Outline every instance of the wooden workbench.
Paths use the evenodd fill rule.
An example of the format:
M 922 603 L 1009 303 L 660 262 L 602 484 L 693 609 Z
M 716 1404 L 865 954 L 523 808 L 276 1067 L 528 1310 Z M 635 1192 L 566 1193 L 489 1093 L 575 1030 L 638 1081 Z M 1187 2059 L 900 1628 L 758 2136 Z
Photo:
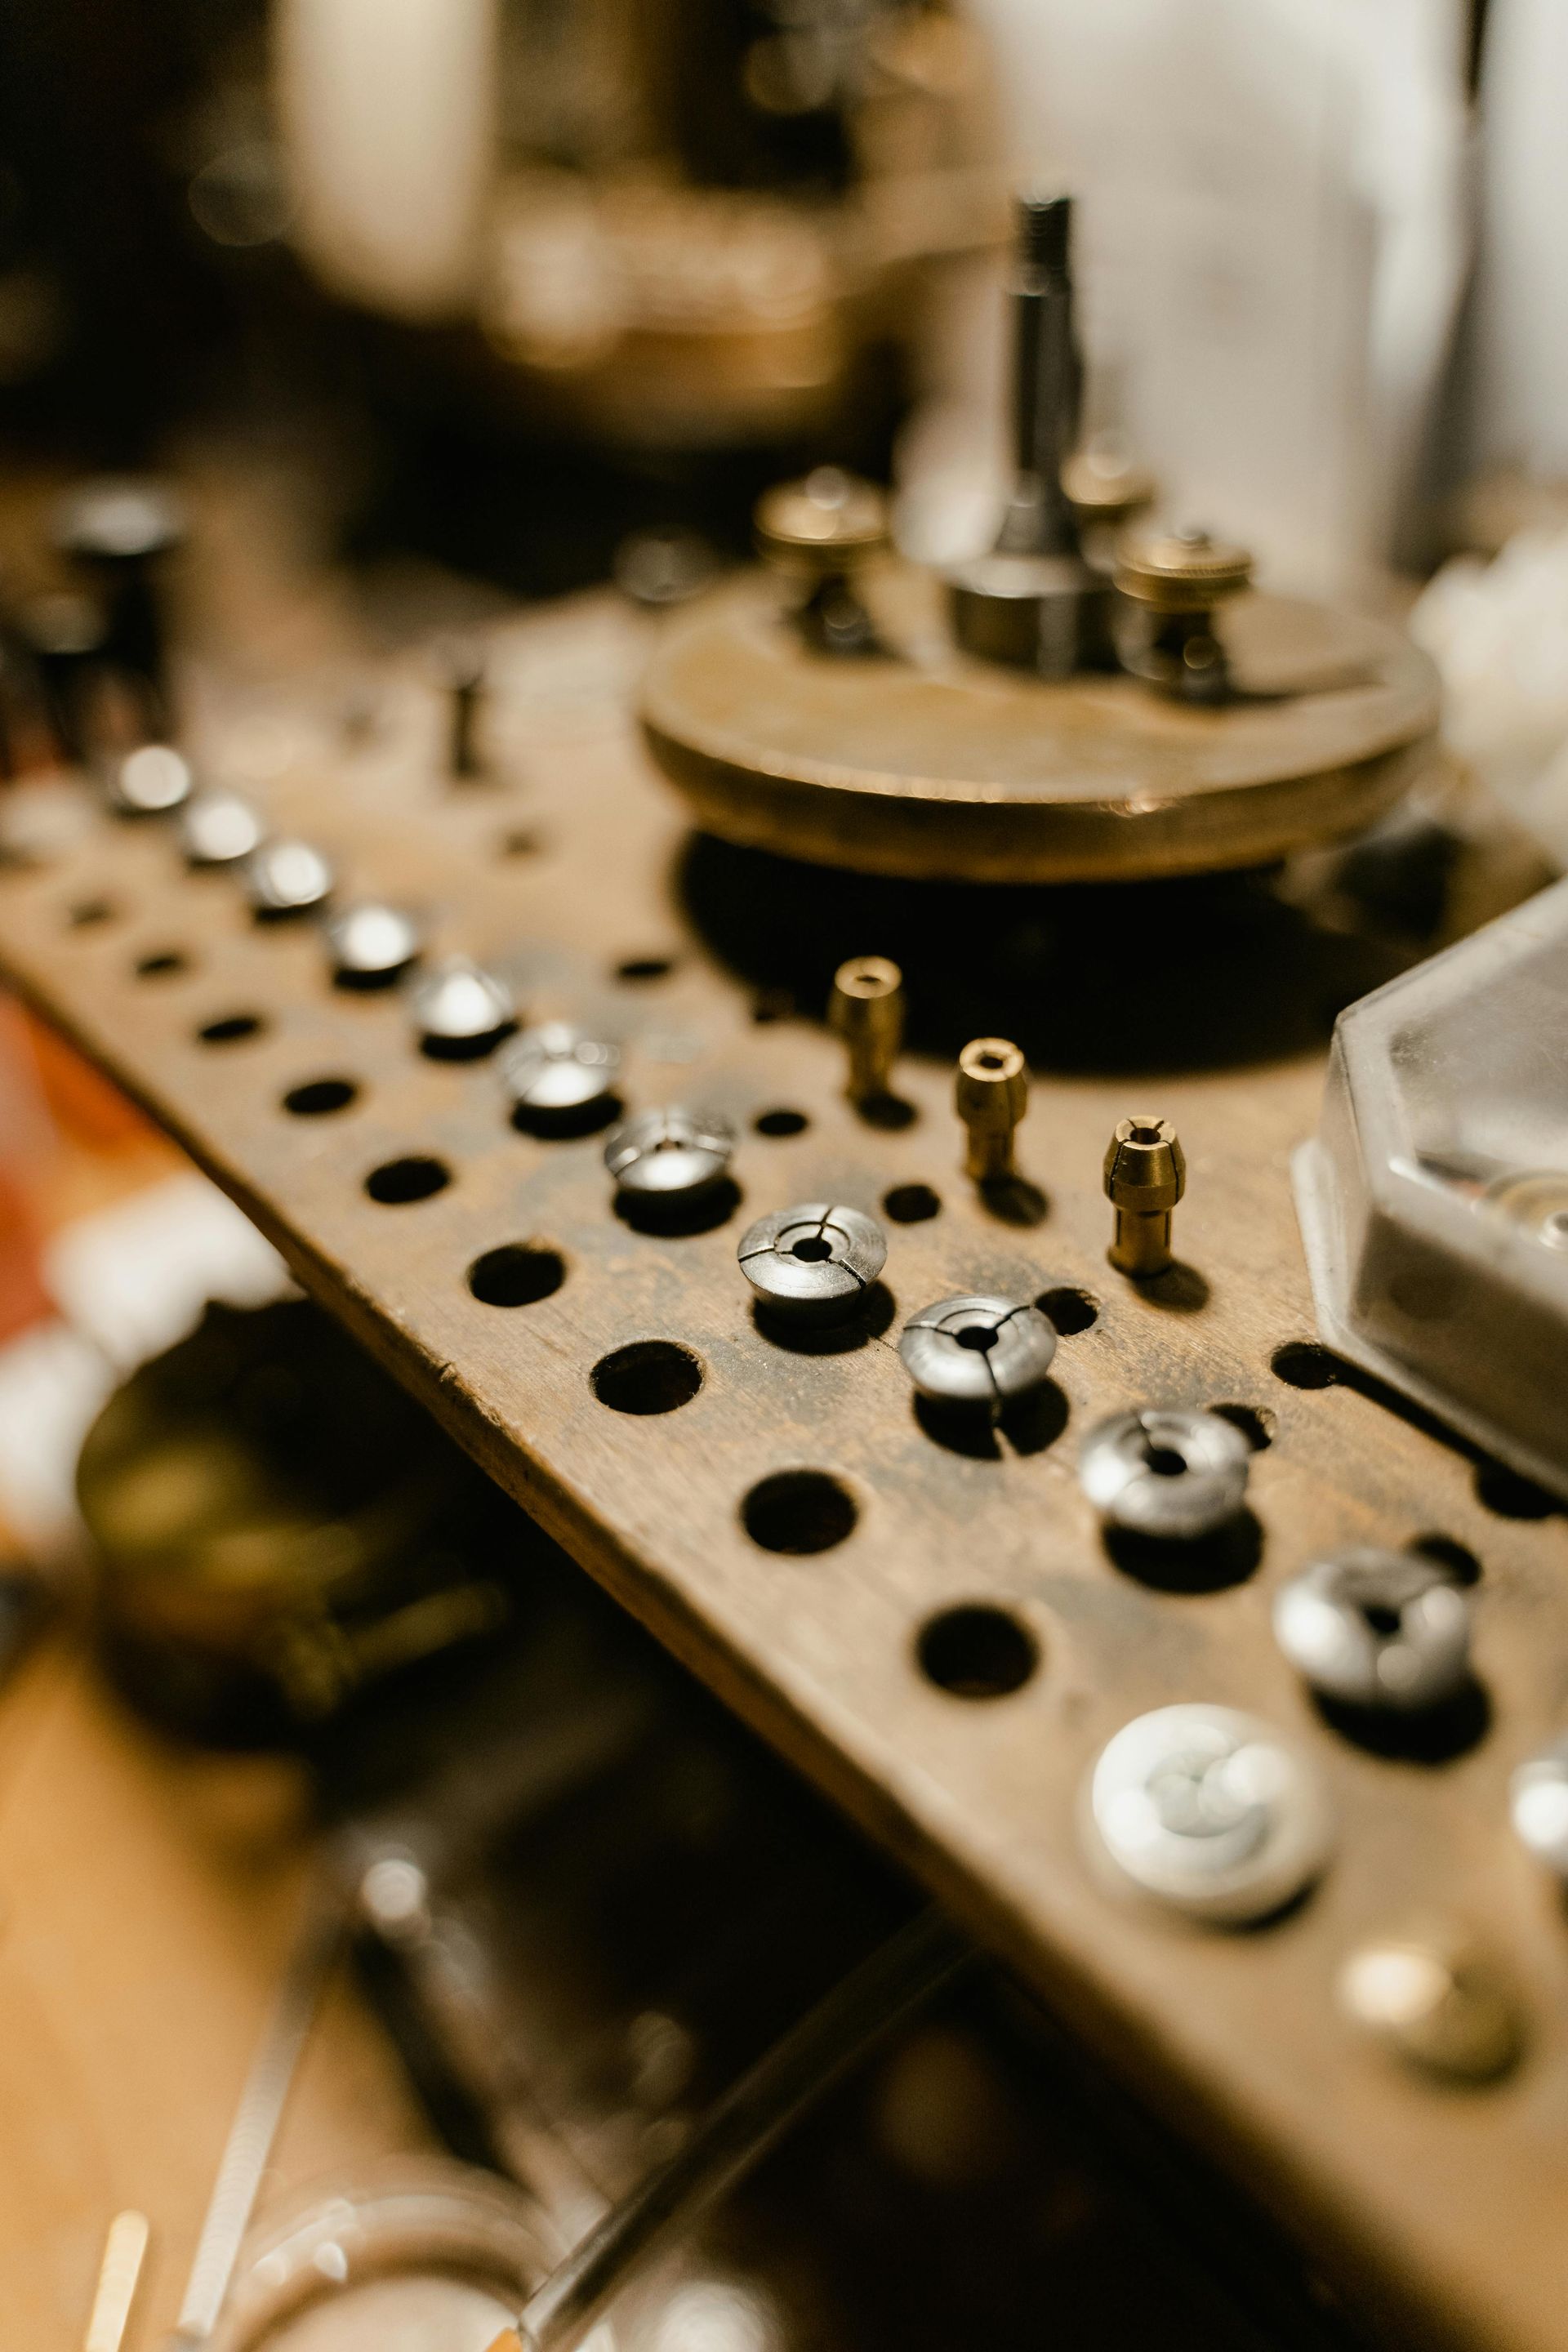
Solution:
M 289 1760 L 182 1752 L 134 1723 L 100 1687 L 79 1643 L 68 1633 L 42 1644 L 0 1695 L 0 2293 L 7 2352 L 79 2352 L 110 2218 L 129 2205 L 148 2215 L 153 2233 L 128 2344 L 144 2347 L 174 2321 L 222 2144 L 297 1920 L 307 1848 L 302 1776 Z M 340 1975 L 301 2065 L 262 2196 L 429 2144 L 390 2045 Z

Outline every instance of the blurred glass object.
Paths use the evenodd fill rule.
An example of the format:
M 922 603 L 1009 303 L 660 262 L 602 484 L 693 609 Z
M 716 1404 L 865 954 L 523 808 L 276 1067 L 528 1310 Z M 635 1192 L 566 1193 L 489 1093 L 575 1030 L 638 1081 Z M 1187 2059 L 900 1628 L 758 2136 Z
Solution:
M 1563 1084 L 1568 1007 L 1568 883 L 1561 883 L 1348 1008 L 1338 1020 L 1318 1136 L 1295 1155 L 1297 1201 L 1321 1335 L 1333 1349 L 1433 1411 L 1524 1478 L 1556 1495 L 1568 1484 L 1568 1440 L 1561 1403 L 1568 1380 L 1568 1106 Z
M 482 2172 L 429 2158 L 390 2163 L 332 2189 L 299 2194 L 259 2221 L 243 2248 L 228 2305 L 212 2341 L 212 2352 L 485 2352 L 560 2251 L 558 2237 L 536 2203 L 524 2192 Z

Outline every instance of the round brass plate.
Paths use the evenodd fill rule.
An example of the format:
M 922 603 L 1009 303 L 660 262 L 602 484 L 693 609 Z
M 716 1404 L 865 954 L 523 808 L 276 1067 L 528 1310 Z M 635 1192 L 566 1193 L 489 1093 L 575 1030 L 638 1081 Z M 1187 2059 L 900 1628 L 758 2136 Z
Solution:
M 1242 699 L 1216 710 L 1183 707 L 1128 676 L 1094 675 L 1050 684 L 955 652 L 945 629 L 940 582 L 891 562 L 857 575 L 887 655 L 842 658 L 811 650 L 791 622 L 777 583 L 755 573 L 720 591 L 670 627 L 645 678 L 641 716 L 648 745 L 707 830 L 732 841 L 820 863 L 896 876 L 1005 881 L 1120 878 L 1264 864 L 1300 845 L 1365 827 L 1401 794 L 1431 754 L 1437 718 L 1437 685 L 1430 662 L 1396 630 L 1322 606 L 1258 594 L 1241 599 L 1219 623 Z

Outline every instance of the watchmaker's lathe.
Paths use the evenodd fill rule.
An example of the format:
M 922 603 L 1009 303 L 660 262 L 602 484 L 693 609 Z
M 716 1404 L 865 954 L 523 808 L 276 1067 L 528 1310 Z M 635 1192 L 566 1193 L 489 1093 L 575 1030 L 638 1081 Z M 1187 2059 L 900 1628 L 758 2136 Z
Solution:
M 1119 879 L 1264 864 L 1310 842 L 1364 828 L 1403 793 L 1430 758 L 1437 719 L 1431 664 L 1398 631 L 1352 614 L 1247 591 L 1249 558 L 1194 528 L 1122 545 L 1109 570 L 1089 560 L 1070 495 L 1081 369 L 1073 338 L 1068 197 L 1025 198 L 1014 275 L 1016 481 L 994 549 L 942 579 L 888 558 L 879 499 L 829 467 L 764 500 L 758 520 L 762 551 L 802 592 L 795 597 L 758 578 L 726 586 L 672 629 L 654 656 L 643 690 L 642 722 L 654 754 L 709 831 L 736 842 L 866 872 L 987 881 Z

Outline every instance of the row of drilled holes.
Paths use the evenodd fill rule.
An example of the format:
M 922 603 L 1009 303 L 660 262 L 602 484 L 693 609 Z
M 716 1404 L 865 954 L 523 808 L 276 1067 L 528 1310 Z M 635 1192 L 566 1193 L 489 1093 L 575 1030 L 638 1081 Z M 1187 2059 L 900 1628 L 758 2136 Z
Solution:
M 801 1553 L 828 1549 L 845 1539 L 855 1525 L 855 1508 L 846 1491 L 824 1473 L 794 1472 L 766 1483 L 742 1512 L 750 1534 L 766 1549 Z M 615 1410 L 645 1415 L 675 1410 L 696 1395 L 701 1385 L 701 1369 L 690 1352 L 671 1342 L 646 1340 L 602 1360 L 592 1376 L 599 1400 Z M 506 1244 L 482 1255 L 468 1269 L 469 1291 L 485 1304 L 509 1308 L 532 1304 L 554 1294 L 566 1276 L 559 1253 L 536 1244 Z M 430 1197 L 450 1180 L 442 1162 L 411 1155 L 371 1172 L 365 1186 L 374 1199 L 402 1202 Z M 1286 1383 L 1305 1390 L 1331 1385 L 1339 1376 L 1337 1358 L 1314 1342 L 1288 1342 L 1275 1351 L 1271 1368 Z M 1042 1293 L 1037 1302 L 1065 1337 L 1087 1329 L 1098 1318 L 1098 1303 L 1079 1289 L 1065 1286 Z M 358 1090 L 349 1080 L 321 1079 L 295 1087 L 284 1098 L 284 1108 L 300 1116 L 338 1111 L 355 1099 Z M 1552 1506 L 1552 1499 L 1505 1474 L 1482 1487 L 1482 1499 L 1508 1516 L 1534 1517 Z M 882 1205 L 899 1222 L 915 1222 L 940 1212 L 940 1199 L 928 1185 L 895 1187 Z M 1460 1580 L 1472 1582 L 1480 1571 L 1472 1553 L 1448 1538 L 1422 1538 L 1422 1548 L 1444 1559 Z M 1257 1451 L 1271 1441 L 1271 1419 L 1252 1406 L 1225 1405 L 1215 1408 L 1233 1420 Z M 753 1123 L 759 1132 L 773 1136 L 796 1135 L 809 1125 L 805 1114 L 783 1109 L 762 1113 Z M 1001 1624 L 1012 1624 L 1005 1612 L 992 1612 Z M 969 1677 L 978 1696 L 980 1676 Z M 1018 1686 L 997 1681 L 995 1689 Z

